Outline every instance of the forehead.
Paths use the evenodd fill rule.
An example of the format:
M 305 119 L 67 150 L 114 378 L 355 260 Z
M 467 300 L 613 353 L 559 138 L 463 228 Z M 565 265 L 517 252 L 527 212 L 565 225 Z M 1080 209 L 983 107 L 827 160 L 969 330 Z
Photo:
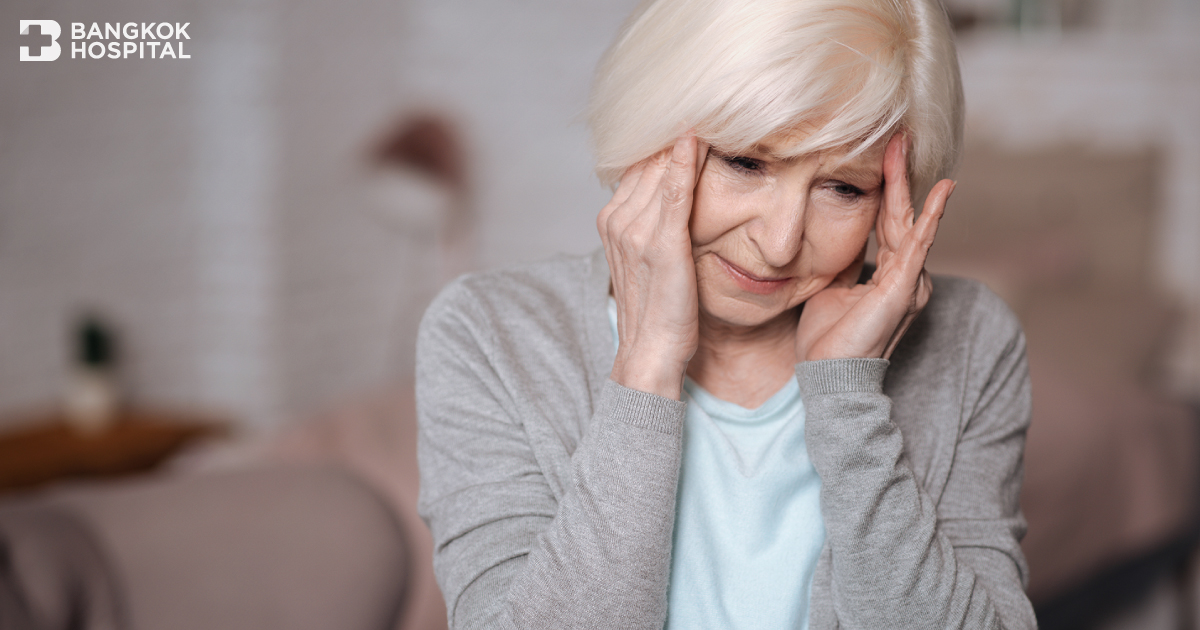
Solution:
M 864 147 L 857 143 L 851 143 L 818 151 L 815 154 L 821 167 L 828 170 L 849 170 L 882 173 L 882 160 L 889 138 L 886 136 Z M 813 124 L 801 124 L 782 132 L 771 135 L 755 144 L 755 151 L 781 159 L 791 159 L 804 158 L 806 155 L 796 153 L 795 148 L 804 144 L 812 134 L 820 130 L 822 126 Z

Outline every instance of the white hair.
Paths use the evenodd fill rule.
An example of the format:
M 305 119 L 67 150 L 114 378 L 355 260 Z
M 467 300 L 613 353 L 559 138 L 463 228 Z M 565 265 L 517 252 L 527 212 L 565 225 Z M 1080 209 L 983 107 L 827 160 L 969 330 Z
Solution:
M 902 129 L 912 137 L 909 168 L 915 200 L 922 199 L 936 181 L 954 173 L 962 144 L 963 101 L 958 63 L 949 22 L 938 0 L 646 0 L 631 16 L 597 68 L 588 114 L 601 182 L 612 186 L 628 167 L 669 146 L 689 128 L 716 149 L 733 154 L 745 152 L 767 138 L 806 125 L 817 130 L 802 137 L 781 158 L 835 148 L 848 149 L 852 156 Z

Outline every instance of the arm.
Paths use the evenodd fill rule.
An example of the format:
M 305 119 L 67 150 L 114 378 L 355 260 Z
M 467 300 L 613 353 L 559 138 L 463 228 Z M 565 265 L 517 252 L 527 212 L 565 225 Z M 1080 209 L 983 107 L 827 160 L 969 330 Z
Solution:
M 495 366 L 503 361 L 471 297 L 460 283 L 447 290 L 429 310 L 419 334 L 417 391 L 420 427 L 421 511 L 434 536 L 435 567 L 453 628 L 564 628 L 601 625 L 628 628 L 662 628 L 665 616 L 670 547 L 681 445 L 684 404 L 606 382 L 584 438 L 571 456 L 571 471 L 558 494 L 553 490 L 531 444 L 523 413 L 535 411 L 522 404 L 511 374 L 499 374 Z
M 698 339 L 696 282 L 687 227 L 693 192 L 706 149 L 690 133 L 665 150 L 630 169 L 596 221 L 611 272 L 611 288 L 618 306 L 619 349 L 587 430 L 571 457 L 571 473 L 548 481 L 528 421 L 555 425 L 541 415 L 570 412 L 574 401 L 556 399 L 556 374 L 528 373 L 530 365 L 510 365 L 473 301 L 458 288 L 445 293 L 426 315 L 418 340 L 419 461 L 422 473 L 421 510 L 435 538 L 435 566 L 453 627 L 562 628 L 585 626 L 661 629 L 664 623 L 685 404 L 678 400 L 684 367 Z
M 1036 622 L 1022 586 L 1027 577 L 1018 539 L 1025 529 L 1018 504 L 1025 433 L 1030 416 L 1030 392 L 1023 337 L 1014 317 L 989 293 L 981 309 L 992 330 L 985 336 L 972 329 L 971 363 L 967 368 L 964 409 L 929 409 L 927 413 L 953 415 L 951 432 L 964 417 L 950 473 L 940 497 L 931 497 L 904 460 L 901 430 L 891 420 L 891 401 L 881 390 L 888 362 L 881 359 L 847 359 L 802 363 L 797 369 L 808 412 L 806 434 L 815 467 L 823 480 L 822 505 L 831 557 L 833 613 L 845 628 L 895 627 L 899 618 L 909 627 L 948 628 L 1036 628 Z
M 892 402 L 883 392 L 883 381 L 892 352 L 930 299 L 933 284 L 923 266 L 954 183 L 944 179 L 931 190 L 919 220 L 910 201 L 907 170 L 907 139 L 898 134 L 891 139 L 884 155 L 885 198 L 874 230 L 879 243 L 876 269 L 866 284 L 855 284 L 853 268 L 805 303 L 797 333 L 798 377 L 806 405 L 806 432 L 811 458 L 822 480 L 822 512 L 826 524 L 832 592 L 819 594 L 831 600 L 834 619 L 822 619 L 818 626 L 839 624 L 852 628 L 894 627 L 897 623 L 926 628 L 1024 628 L 1036 625 L 1023 591 L 1023 560 L 1016 541 L 1023 528 L 1017 504 L 1025 430 L 1029 420 L 1029 388 L 1023 338 L 1014 316 L 991 293 L 979 293 L 970 311 L 956 314 L 935 326 L 954 326 L 965 318 L 972 323 L 933 358 L 938 364 L 918 386 L 947 387 L 935 374 L 962 370 L 963 392 L 940 400 L 932 390 L 918 404 L 924 425 L 942 427 L 955 442 L 950 473 L 940 497 L 931 497 L 905 461 L 903 436 L 892 418 Z

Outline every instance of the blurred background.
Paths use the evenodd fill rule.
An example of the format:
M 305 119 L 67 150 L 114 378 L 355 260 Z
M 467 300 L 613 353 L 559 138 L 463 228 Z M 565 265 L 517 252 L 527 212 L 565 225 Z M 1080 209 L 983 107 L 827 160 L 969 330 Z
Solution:
M 444 282 L 461 272 L 598 248 L 593 216 L 608 199 L 594 176 L 582 114 L 593 67 L 633 5 L 633 0 L 356 0 L 350 3 L 265 0 L 103 0 L 92 2 L 8 0 L 0 8 L 7 30 L 0 91 L 0 507 L 0 573 L 0 628 L 5 585 L 22 593 L 23 567 L 57 567 L 38 584 L 95 584 L 94 596 L 62 603 L 48 585 L 21 608 L 44 627 L 71 605 L 141 627 L 176 628 L 190 605 L 198 627 L 308 627 L 280 610 L 322 606 L 326 626 L 355 627 L 330 611 L 359 610 L 364 628 L 398 616 L 398 628 L 435 628 L 446 623 L 428 573 L 428 536 L 410 509 L 416 493 L 411 382 L 415 334 L 422 311 Z M 1044 628 L 1193 628 L 1200 617 L 1200 557 L 1195 552 L 1200 449 L 1200 2 L 1190 0 L 951 0 L 968 106 L 967 145 L 959 181 L 929 265 L 936 271 L 979 278 L 1006 299 L 1027 327 L 1035 401 L 1024 497 L 1032 595 Z M 70 23 L 187 22 L 186 59 L 71 59 Z M 19 19 L 58 20 L 63 55 L 53 62 L 18 62 Z M 281 558 L 297 547 L 347 550 L 290 571 L 289 581 L 245 563 L 274 544 Z M 394 529 L 404 572 L 363 574 L 354 557 L 378 557 Z M 378 528 L 297 527 L 327 516 L 338 500 Z M 376 584 L 371 604 L 327 588 L 334 573 L 350 583 Z M 238 590 L 196 577 L 205 569 L 255 586 Z M 266 535 L 239 519 L 251 514 L 274 520 Z M 64 540 L 100 551 L 63 558 Z

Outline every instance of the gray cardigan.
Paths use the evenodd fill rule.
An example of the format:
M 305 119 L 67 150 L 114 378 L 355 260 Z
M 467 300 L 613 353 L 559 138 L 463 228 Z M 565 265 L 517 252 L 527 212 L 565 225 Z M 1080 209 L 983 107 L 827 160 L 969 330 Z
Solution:
M 607 379 L 615 356 L 606 310 L 609 274 L 602 250 L 594 254 L 463 276 L 445 289 L 425 314 L 418 338 L 417 381 L 421 483 L 420 510 L 435 539 L 435 569 L 454 628 L 662 628 L 664 625 L 685 403 L 625 388 Z M 1033 628 L 1036 624 L 1023 588 L 1028 573 L 1018 542 L 1025 528 L 1018 506 L 1024 441 L 1030 415 L 1030 392 L 1023 335 L 1014 316 L 994 294 L 973 281 L 936 277 L 932 299 L 888 361 L 859 359 L 807 362 L 796 366 L 806 411 L 806 442 L 822 482 L 821 503 L 827 536 L 812 587 L 810 628 Z

